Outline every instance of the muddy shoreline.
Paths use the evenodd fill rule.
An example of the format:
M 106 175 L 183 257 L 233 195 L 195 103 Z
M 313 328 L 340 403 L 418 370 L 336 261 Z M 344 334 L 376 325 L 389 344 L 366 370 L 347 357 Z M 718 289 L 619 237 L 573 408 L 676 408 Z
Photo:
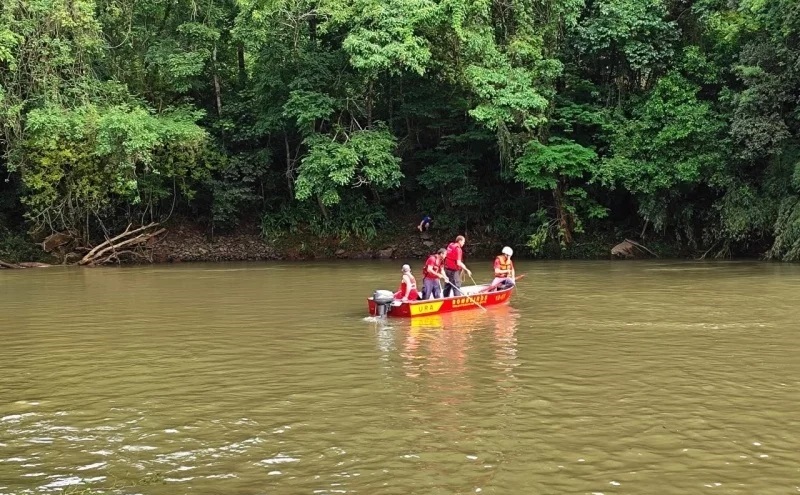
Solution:
M 244 231 L 211 237 L 199 229 L 183 225 L 171 227 L 162 239 L 154 246 L 152 256 L 155 263 L 285 260 L 368 259 L 421 259 L 452 242 L 449 235 L 436 231 L 420 232 L 412 228 L 384 233 L 369 241 L 356 239 L 321 238 L 302 233 L 288 234 L 276 239 L 265 239 L 257 232 Z M 468 239 L 466 253 L 475 256 L 491 256 L 503 248 L 499 240 L 476 236 Z
M 306 231 L 287 232 L 275 238 L 265 239 L 255 224 L 244 225 L 231 232 L 213 235 L 205 228 L 187 221 L 172 222 L 166 226 L 166 231 L 150 248 L 149 255 L 153 263 L 217 262 L 282 260 L 290 261 L 350 259 L 385 259 L 416 260 L 423 259 L 441 247 L 446 247 L 455 237 L 455 233 L 435 228 L 425 232 L 417 231 L 414 221 L 396 222 L 394 227 L 380 232 L 373 239 L 318 237 Z M 611 248 L 617 241 L 614 236 L 588 235 L 580 239 L 568 250 L 562 250 L 556 245 L 536 258 L 545 259 L 609 259 Z M 487 234 L 481 229 L 463 232 L 467 238 L 464 254 L 469 258 L 487 259 L 497 255 L 506 243 L 496 235 Z M 18 262 L 23 261 L 59 264 L 61 260 L 42 251 L 41 245 L 28 241 L 24 255 L 20 252 L 8 255 L 5 261 Z M 517 259 L 532 257 L 525 246 L 509 243 L 515 250 Z M 147 264 L 143 259 L 123 259 L 123 264 Z M 670 251 L 669 247 L 662 245 L 661 254 Z M 667 257 L 684 257 L 673 251 Z M 16 238 L 22 243 L 22 235 Z

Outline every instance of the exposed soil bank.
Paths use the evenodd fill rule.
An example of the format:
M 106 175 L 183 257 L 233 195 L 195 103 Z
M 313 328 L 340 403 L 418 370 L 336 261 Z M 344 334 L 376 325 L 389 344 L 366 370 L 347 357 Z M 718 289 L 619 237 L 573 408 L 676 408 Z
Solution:
M 259 232 L 241 229 L 237 232 L 211 237 L 197 227 L 186 225 L 174 225 L 169 227 L 165 237 L 154 247 L 153 262 L 239 261 L 258 260 L 367 259 L 411 259 L 422 258 L 453 241 L 451 236 L 436 230 L 420 233 L 413 225 L 381 233 L 373 240 L 321 238 L 302 232 L 286 235 L 276 239 L 264 239 Z M 468 241 L 465 251 L 470 256 L 489 256 L 499 253 L 502 246 L 499 240 L 490 237 L 468 234 Z
M 395 222 L 372 239 L 318 237 L 308 232 L 288 232 L 277 238 L 265 240 L 255 224 L 242 226 L 234 232 L 211 236 L 207 229 L 185 220 L 165 224 L 166 232 L 153 246 L 152 259 L 154 263 L 284 260 L 357 259 L 394 259 L 403 260 L 422 259 L 453 240 L 454 233 L 435 229 L 420 233 L 416 228 L 415 218 Z M 609 259 L 611 247 L 619 241 L 619 232 L 611 235 L 581 235 L 569 250 L 562 250 L 556 245 L 551 246 L 539 257 L 553 259 Z M 504 245 L 499 236 L 487 234 L 481 229 L 463 232 L 467 238 L 465 252 L 467 259 L 486 259 L 498 254 Z M 25 235 L 15 234 L 15 249 L 3 253 L 5 262 L 42 261 L 48 263 L 59 263 L 58 259 L 43 252 L 40 245 L 24 241 Z M 654 249 L 663 257 L 692 258 L 690 253 L 681 253 L 672 246 L 655 242 Z M 524 246 L 512 244 L 517 258 L 524 258 L 530 254 Z

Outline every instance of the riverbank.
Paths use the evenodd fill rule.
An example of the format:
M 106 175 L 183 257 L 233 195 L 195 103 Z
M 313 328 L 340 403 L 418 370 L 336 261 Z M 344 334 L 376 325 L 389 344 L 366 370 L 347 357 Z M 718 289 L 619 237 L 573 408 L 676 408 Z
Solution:
M 286 260 L 360 259 L 396 259 L 403 260 L 422 259 L 452 241 L 454 233 L 434 228 L 425 232 L 418 232 L 414 219 L 395 219 L 392 225 L 370 239 L 330 237 L 318 237 L 307 231 L 286 232 L 274 238 L 266 239 L 255 224 L 246 224 L 231 232 L 214 235 L 201 226 L 185 220 L 173 221 L 165 225 L 166 232 L 152 247 L 151 255 L 153 263 Z M 547 247 L 537 258 L 548 259 L 608 259 L 612 247 L 625 237 L 620 233 L 602 235 L 595 233 L 580 235 L 569 249 L 563 250 L 556 244 Z M 0 259 L 10 262 L 33 261 L 59 264 L 59 259 L 42 251 L 41 246 L 23 234 L 6 232 L 0 239 Z M 466 230 L 467 242 L 465 253 L 467 258 L 489 258 L 497 254 L 505 243 L 501 237 L 481 229 Z M 651 246 L 663 258 L 693 258 L 692 252 L 683 252 L 675 246 L 653 240 Z M 532 257 L 526 247 L 520 243 L 512 243 L 518 259 Z M 639 252 L 644 258 L 649 256 Z
M 297 232 L 266 240 L 257 230 L 244 228 L 229 234 L 211 236 L 195 226 L 183 224 L 171 227 L 163 239 L 158 242 L 153 250 L 153 261 L 159 263 L 170 262 L 285 260 L 356 259 L 421 259 L 452 241 L 451 235 L 435 230 L 420 232 L 411 224 L 379 233 L 375 238 L 367 240 L 355 238 L 317 237 L 307 232 Z M 466 248 L 467 255 L 479 257 L 495 255 L 502 247 L 502 241 L 492 236 L 477 234 L 468 234 L 469 238 Z
M 319 237 L 305 231 L 292 232 L 266 240 L 256 226 L 243 226 L 232 232 L 213 236 L 200 226 L 183 221 L 166 224 L 166 232 L 152 247 L 151 255 L 153 263 L 209 262 L 234 261 L 351 259 L 421 259 L 452 241 L 452 236 L 447 233 L 435 230 L 420 233 L 413 224 L 396 226 L 380 233 L 372 239 Z M 60 263 L 58 258 L 42 251 L 41 246 L 22 234 L 7 233 L 0 237 L 0 259 L 13 263 L 32 261 L 48 263 Z M 465 250 L 468 256 L 490 256 L 497 253 L 502 247 L 501 241 L 491 236 L 468 234 L 469 240 Z

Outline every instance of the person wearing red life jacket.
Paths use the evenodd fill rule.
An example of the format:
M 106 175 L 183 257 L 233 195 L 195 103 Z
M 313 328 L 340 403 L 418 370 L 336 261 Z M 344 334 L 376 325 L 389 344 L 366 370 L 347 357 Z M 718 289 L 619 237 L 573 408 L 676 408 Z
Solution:
M 515 269 L 511 258 L 513 254 L 513 250 L 508 245 L 502 249 L 501 255 L 497 256 L 494 262 L 494 273 L 495 277 L 490 285 L 496 288 L 498 290 L 502 290 L 511 287 L 515 284 Z
M 471 278 L 472 273 L 463 262 L 463 247 L 465 243 L 465 236 L 458 235 L 454 242 L 450 243 L 447 248 L 444 263 L 445 274 L 449 281 L 445 287 L 443 293 L 443 297 L 450 297 L 450 295 L 463 295 L 460 290 L 461 284 L 460 270 L 465 270 Z
M 438 252 L 429 256 L 423 268 L 423 282 L 422 299 L 427 300 L 432 296 L 437 299 L 441 297 L 440 279 L 447 284 L 447 278 L 444 273 L 443 264 L 446 254 L 446 249 L 440 248 Z
M 415 279 L 411 272 L 411 267 L 406 264 L 402 266 L 402 276 L 400 290 L 394 294 L 394 298 L 402 300 L 403 303 L 410 301 L 417 300 L 419 296 Z

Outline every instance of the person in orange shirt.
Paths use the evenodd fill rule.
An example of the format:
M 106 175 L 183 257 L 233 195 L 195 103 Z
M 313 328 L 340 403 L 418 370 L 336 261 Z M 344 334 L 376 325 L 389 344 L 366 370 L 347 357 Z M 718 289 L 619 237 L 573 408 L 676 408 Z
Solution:
M 513 249 L 506 245 L 502 250 L 502 254 L 496 257 L 494 264 L 494 273 L 495 277 L 492 281 L 491 286 L 501 290 L 511 287 L 515 284 L 515 269 L 511 258 L 513 254 Z
M 394 299 L 401 299 L 403 303 L 410 301 L 416 300 L 420 297 L 417 291 L 417 287 L 415 278 L 411 272 L 411 267 L 406 264 L 402 266 L 402 273 L 403 273 L 401 281 L 400 290 L 394 294 Z

